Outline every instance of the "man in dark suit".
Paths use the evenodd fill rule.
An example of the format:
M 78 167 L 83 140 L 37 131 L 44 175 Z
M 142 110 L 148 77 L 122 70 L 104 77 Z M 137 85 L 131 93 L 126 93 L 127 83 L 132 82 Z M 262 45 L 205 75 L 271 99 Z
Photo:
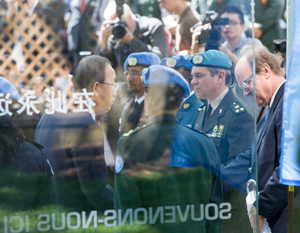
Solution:
M 281 66 L 281 58 L 272 54 L 264 48 L 255 50 L 256 68 L 256 106 L 267 106 L 267 113 L 260 121 L 257 126 L 257 141 L 253 141 L 252 146 L 243 154 L 238 155 L 235 160 L 222 170 L 222 174 L 228 185 L 224 185 L 226 193 L 231 187 L 240 188 L 244 193 L 246 191 L 243 185 L 250 177 L 256 180 L 259 194 L 257 198 L 259 218 L 259 231 L 266 219 L 273 233 L 282 233 L 287 232 L 287 186 L 279 184 L 279 165 L 281 150 L 282 112 L 284 85 L 285 79 L 284 77 L 285 73 Z M 244 95 L 254 97 L 253 90 L 254 90 L 253 81 L 253 69 L 252 52 L 243 56 L 236 66 L 236 77 L 239 84 L 244 89 Z M 255 148 L 257 148 L 257 160 L 255 157 Z M 255 202 L 252 208 L 256 207 Z M 249 175 L 250 170 L 251 176 Z
M 222 216 L 212 210 L 222 205 L 222 184 L 218 172 L 220 168 L 218 156 L 214 145 L 208 136 L 198 131 L 182 125 L 176 118 L 176 113 L 182 102 L 184 97 L 188 97 L 190 93 L 188 84 L 178 72 L 168 67 L 157 65 L 143 70 L 143 78 L 145 86 L 145 101 L 146 111 L 150 119 L 146 126 L 140 128 L 121 137 L 118 144 L 118 155 L 116 159 L 115 194 L 115 209 L 123 216 L 130 211 L 134 212 L 134 224 L 129 224 L 122 227 L 116 227 L 114 232 L 156 232 L 181 233 L 196 232 L 219 233 L 221 229 L 220 220 Z M 225 204 L 223 210 L 228 214 L 228 209 Z
M 193 128 L 199 112 L 202 106 L 203 106 L 203 102 L 199 100 L 196 94 L 193 90 L 193 86 L 191 83 L 192 77 L 191 75 L 192 65 L 189 61 L 190 56 L 176 55 L 171 58 L 164 58 L 159 64 L 164 65 L 174 69 L 180 73 L 185 79 L 188 83 L 190 88 L 191 93 L 189 97 L 185 98 L 183 104 L 179 110 L 177 112 L 177 117 L 180 122 L 186 126 Z
M 127 78 L 127 82 L 130 92 L 134 94 L 134 99 L 130 100 L 125 106 L 122 112 L 120 120 L 120 128 L 119 130 L 120 136 L 136 128 L 136 127 L 145 125 L 149 118 L 145 115 L 144 108 L 144 98 L 145 100 L 144 92 L 144 88 L 141 77 L 143 69 L 148 67 L 152 65 L 156 65 L 160 63 L 160 58 L 155 53 L 149 52 L 141 52 L 139 53 L 133 53 L 129 55 L 124 64 L 125 75 Z
M 209 135 L 213 141 L 216 147 L 221 163 L 221 169 L 229 163 L 234 160 L 237 155 L 245 150 L 251 145 L 251 141 L 253 134 L 253 119 L 244 106 L 239 98 L 235 96 L 232 90 L 228 86 L 231 79 L 231 70 L 232 63 L 228 56 L 221 52 L 214 50 L 210 50 L 200 54 L 196 54 L 189 59 L 193 65 L 192 75 L 194 76 L 192 82 L 197 97 L 201 99 L 207 99 L 207 101 L 201 108 L 195 123 L 195 128 Z M 232 207 L 232 216 L 229 220 L 224 220 L 222 226 L 222 232 L 226 233 L 231 232 L 251 232 L 251 229 L 246 212 L 245 200 L 245 196 L 235 190 L 224 196 L 224 200 L 231 203 Z M 245 221 L 245 225 L 240 223 Z
M 80 61 L 73 82 L 75 89 L 75 94 L 81 96 L 77 102 L 78 108 L 66 114 L 57 112 L 52 115 L 48 114 L 44 114 L 37 127 L 35 134 L 35 140 L 45 147 L 46 155 L 52 165 L 55 175 L 56 197 L 57 203 L 60 207 L 64 207 L 75 211 L 88 211 L 93 210 L 104 211 L 105 209 L 112 208 L 113 194 L 111 187 L 107 185 L 107 169 L 105 160 L 104 147 L 105 134 L 99 125 L 95 121 L 95 116 L 109 111 L 116 95 L 115 86 L 115 73 L 111 66 L 109 61 L 105 58 L 94 55 L 87 57 Z

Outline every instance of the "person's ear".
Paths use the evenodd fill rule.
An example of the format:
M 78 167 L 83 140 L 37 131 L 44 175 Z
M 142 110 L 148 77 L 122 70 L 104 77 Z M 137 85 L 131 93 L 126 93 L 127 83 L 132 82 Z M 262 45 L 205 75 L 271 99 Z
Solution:
M 100 90 L 102 87 L 100 83 L 98 82 L 94 82 L 92 86 L 92 91 L 96 97 L 97 96 L 98 96 L 100 92 Z
M 266 79 L 269 79 L 271 74 L 271 70 L 270 66 L 266 63 L 265 62 L 262 66 L 262 69 L 265 75 Z
M 224 71 L 222 69 L 218 74 L 218 82 L 223 82 L 221 81 L 225 80 L 226 75 Z

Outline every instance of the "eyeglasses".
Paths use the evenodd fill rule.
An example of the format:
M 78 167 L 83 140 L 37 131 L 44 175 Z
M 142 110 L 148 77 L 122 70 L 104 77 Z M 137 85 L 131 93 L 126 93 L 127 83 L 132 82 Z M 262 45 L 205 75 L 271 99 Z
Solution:
M 241 24 L 241 23 L 234 20 L 230 20 L 229 22 L 230 23 L 226 25 L 229 25 L 234 26 L 240 24 Z M 226 26 L 225 24 L 224 26 Z
M 244 89 L 249 89 L 251 80 L 253 77 L 253 73 L 242 83 L 241 88 Z
M 104 82 L 100 82 L 100 83 L 110 85 L 115 87 L 116 89 L 117 85 L 118 84 L 113 84 Z
M 133 72 L 125 71 L 124 74 L 127 78 L 130 74 L 133 78 L 141 77 L 140 76 L 142 75 L 138 72 Z

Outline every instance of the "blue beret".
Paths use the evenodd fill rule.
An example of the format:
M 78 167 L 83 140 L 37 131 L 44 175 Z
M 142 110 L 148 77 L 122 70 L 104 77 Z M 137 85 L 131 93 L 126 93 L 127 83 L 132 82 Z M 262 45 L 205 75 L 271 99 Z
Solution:
M 183 95 L 186 99 L 190 94 L 190 92 L 189 85 L 182 75 L 180 73 L 173 69 L 165 66 L 159 65 L 153 65 L 155 66 L 151 66 L 148 68 L 143 69 L 142 73 L 144 85 L 146 86 L 150 84 L 164 85 L 175 84 L 180 85 L 183 89 Z
M 160 65 L 169 66 L 167 67 L 173 68 L 177 68 L 182 67 L 186 69 L 191 71 L 193 66 L 190 62 L 189 59 L 191 56 L 190 56 L 177 55 L 170 58 L 165 58 L 161 60 Z
M 17 100 L 19 100 L 20 96 L 17 90 L 11 82 L 10 82 L 6 79 L 1 76 L 0 77 L 0 93 L 3 93 L 4 94 L 4 98 L 8 93 L 10 94 L 10 98 Z
M 150 52 L 141 52 L 137 53 L 133 53 L 128 56 L 124 64 L 124 70 L 127 71 L 128 66 L 135 66 L 139 65 L 144 66 L 158 65 L 160 61 L 160 60 L 159 56 L 154 53 Z
M 189 58 L 190 63 L 194 66 L 208 67 L 215 68 L 219 68 L 226 69 L 230 70 L 232 66 L 232 62 L 231 61 L 227 55 L 219 51 L 215 50 L 210 50 L 200 53 L 198 53 Z

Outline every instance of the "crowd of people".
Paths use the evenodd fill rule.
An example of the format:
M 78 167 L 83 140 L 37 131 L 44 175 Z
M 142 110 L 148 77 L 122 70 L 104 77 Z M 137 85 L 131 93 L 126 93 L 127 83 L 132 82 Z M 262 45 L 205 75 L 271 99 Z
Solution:
M 34 100 L 30 103 L 28 95 L 24 99 L 6 77 L 0 77 L 0 171 L 5 179 L 16 180 L 10 187 L 18 186 L 23 198 L 11 205 L 15 211 L 30 210 L 52 205 L 57 213 L 84 214 L 83 222 L 96 211 L 103 219 L 104 225 L 116 232 L 242 232 L 249 233 L 258 228 L 261 233 L 268 224 L 273 233 L 287 233 L 287 187 L 279 183 L 279 167 L 281 150 L 282 106 L 285 77 L 285 71 L 282 67 L 282 54 L 274 54 L 273 39 L 284 39 L 282 24 L 285 1 L 255 1 L 256 21 L 253 25 L 249 20 L 250 10 L 246 1 L 229 0 L 217 1 L 183 0 L 117 1 L 101 0 L 47 1 L 30 0 L 21 2 L 31 12 L 38 11 L 37 16 L 42 18 L 65 41 L 65 45 L 72 55 L 71 61 L 73 65 L 66 83 L 53 83 L 53 89 L 49 90 L 42 83 L 44 78 L 38 77 L 34 83 L 41 96 L 47 94 L 41 101 Z M 245 201 L 249 178 L 256 181 L 259 192 L 249 211 Z M 2 2 L 7 23 L 18 11 L 18 1 L 9 1 L 7 5 Z M 35 117 L 34 129 L 29 130 L 23 125 L 25 118 Z M 87 42 L 91 35 L 96 38 L 94 51 Z M 10 227 L 3 221 L 5 232 L 14 232 L 18 227 Z M 38 223 L 36 231 L 51 231 L 51 227 L 41 230 L 42 223 Z M 248 38 L 253 26 L 256 39 Z M 36 109 L 37 103 L 41 103 L 43 109 Z M 299 206 L 295 200 L 296 217 Z M 296 201 L 300 196 L 297 189 L 295 195 Z M 58 229 L 56 223 L 52 223 L 52 229 Z M 255 56 L 256 70 L 252 69 Z M 214 9 L 217 13 L 207 13 Z M 253 134 L 257 126 L 257 135 Z

